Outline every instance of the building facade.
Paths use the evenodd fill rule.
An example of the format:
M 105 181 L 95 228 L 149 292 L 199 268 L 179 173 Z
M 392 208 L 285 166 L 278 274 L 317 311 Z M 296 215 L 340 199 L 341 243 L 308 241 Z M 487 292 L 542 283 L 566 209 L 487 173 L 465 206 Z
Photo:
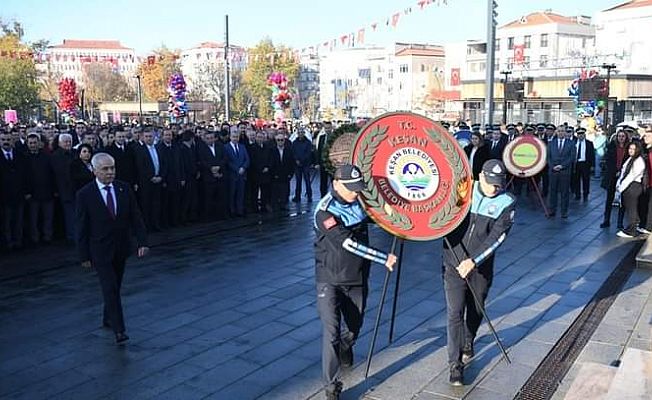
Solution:
M 397 43 L 390 47 L 371 47 L 346 49 L 329 53 L 320 60 L 320 110 L 324 118 L 349 119 L 373 117 L 389 111 L 409 110 L 436 118 L 443 114 L 444 76 L 445 56 L 443 47 L 434 45 Z
M 108 65 L 115 71 L 127 77 L 135 75 L 139 64 L 139 60 L 135 53 L 134 49 L 122 45 L 119 41 L 109 40 L 75 40 L 65 39 L 62 44 L 51 46 L 45 51 L 45 63 L 38 64 L 42 71 L 64 78 L 73 78 L 78 84 L 82 82 L 84 67 L 92 63 L 104 63 Z
M 215 101 L 219 101 L 223 90 L 225 73 L 224 69 L 225 61 L 225 47 L 224 43 L 211 42 L 203 42 L 197 46 L 182 51 L 180 55 L 181 70 L 187 85 L 187 91 L 196 99 Z M 245 49 L 239 46 L 230 45 L 228 51 L 229 69 L 233 72 L 241 72 L 246 68 L 247 62 L 247 53 Z

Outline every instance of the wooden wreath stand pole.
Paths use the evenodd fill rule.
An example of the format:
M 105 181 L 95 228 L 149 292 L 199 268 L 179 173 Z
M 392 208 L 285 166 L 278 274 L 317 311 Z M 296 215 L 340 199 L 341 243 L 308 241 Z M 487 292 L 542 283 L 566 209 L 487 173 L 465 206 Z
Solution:
M 534 177 L 532 175 L 529 179 L 536 192 L 537 196 L 544 211 L 545 217 L 549 217 L 550 214 L 542 195 L 540 191 L 537 183 Z

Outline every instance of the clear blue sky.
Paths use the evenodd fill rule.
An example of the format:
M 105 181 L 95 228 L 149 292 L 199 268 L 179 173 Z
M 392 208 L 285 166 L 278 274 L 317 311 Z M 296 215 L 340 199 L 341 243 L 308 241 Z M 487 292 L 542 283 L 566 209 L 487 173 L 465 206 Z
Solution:
M 2 20 L 17 20 L 23 23 L 28 42 L 44 38 L 55 44 L 65 39 L 118 39 L 125 45 L 135 48 L 138 54 L 145 54 L 162 44 L 172 48 L 187 48 L 204 41 L 222 41 L 224 36 L 224 14 L 229 14 L 231 43 L 250 47 L 264 37 L 269 37 L 275 42 L 299 49 L 319 44 L 366 27 L 366 43 L 385 44 L 397 41 L 437 44 L 484 38 L 486 30 L 486 0 L 447 0 L 447 5 L 436 6 L 437 0 L 421 12 L 416 0 L 329 0 L 325 1 L 295 0 L 264 1 L 256 0 L 189 0 L 179 1 L 161 0 L 150 2 L 134 0 L 91 1 L 67 0 L 5 0 L 0 11 Z M 504 24 L 530 12 L 549 8 L 563 15 L 593 15 L 599 11 L 624 2 L 626 0 L 595 0 L 591 1 L 565 0 L 496 0 L 499 4 L 498 24 Z M 397 29 L 385 28 L 386 19 L 400 9 L 401 15 Z M 379 32 L 373 34 L 369 26 L 374 22 L 379 22 Z M 403 10 L 412 7 L 411 15 L 403 16 Z

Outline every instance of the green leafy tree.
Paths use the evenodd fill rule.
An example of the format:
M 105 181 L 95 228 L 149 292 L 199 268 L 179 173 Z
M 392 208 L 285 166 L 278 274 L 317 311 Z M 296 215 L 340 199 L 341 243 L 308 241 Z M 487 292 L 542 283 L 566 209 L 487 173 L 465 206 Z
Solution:
M 240 100 L 246 100 L 250 98 L 251 102 L 251 106 L 248 112 L 262 118 L 271 119 L 273 115 L 271 100 L 271 90 L 267 83 L 267 78 L 271 73 L 276 71 L 285 73 L 288 79 L 290 89 L 293 85 L 299 72 L 299 63 L 294 57 L 290 56 L 291 50 L 284 46 L 275 46 L 270 39 L 265 39 L 253 48 L 249 50 L 249 63 L 243 75 L 242 87 L 239 94 L 237 90 L 234 103 L 241 109 L 244 104 L 239 103 Z
M 32 57 L 26 55 L 33 50 L 20 40 L 24 33 L 22 27 L 17 21 L 13 25 L 0 21 L 0 28 L 2 32 L 0 39 L 0 51 L 8 52 L 16 57 L 0 57 L 0 110 L 13 109 L 17 111 L 20 119 L 25 120 L 29 118 L 38 104 L 38 98 L 39 86 L 37 82 L 37 71 Z
M 154 51 L 155 62 L 151 63 L 147 58 L 138 66 L 138 73 L 141 77 L 141 83 L 144 98 L 151 101 L 163 101 L 168 99 L 167 87 L 170 76 L 181 71 L 179 60 L 180 54 L 180 50 L 170 50 L 164 46 L 159 49 Z

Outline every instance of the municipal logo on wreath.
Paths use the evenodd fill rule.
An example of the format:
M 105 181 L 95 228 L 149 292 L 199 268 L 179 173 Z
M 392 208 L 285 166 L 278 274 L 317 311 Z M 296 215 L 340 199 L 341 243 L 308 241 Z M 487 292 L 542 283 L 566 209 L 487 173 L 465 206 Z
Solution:
M 432 197 L 438 188 L 439 182 L 439 172 L 433 159 L 425 152 L 417 148 L 411 147 L 405 147 L 393 153 L 390 157 L 386 171 L 388 179 L 393 189 L 403 198 L 409 200 L 424 200 Z
M 532 135 L 528 134 L 519 137 L 507 144 L 503 152 L 503 161 L 508 171 L 514 176 L 526 178 L 536 175 L 544 169 L 546 165 L 546 145 L 538 138 Z
M 472 188 L 470 169 L 464 152 L 452 136 L 438 124 L 423 116 L 405 112 L 398 112 L 383 115 L 369 122 L 359 133 L 354 142 L 351 161 L 361 169 L 366 188 L 361 193 L 360 198 L 368 213 L 382 228 L 397 236 L 412 240 L 433 240 L 444 236 L 457 227 L 468 213 Z

